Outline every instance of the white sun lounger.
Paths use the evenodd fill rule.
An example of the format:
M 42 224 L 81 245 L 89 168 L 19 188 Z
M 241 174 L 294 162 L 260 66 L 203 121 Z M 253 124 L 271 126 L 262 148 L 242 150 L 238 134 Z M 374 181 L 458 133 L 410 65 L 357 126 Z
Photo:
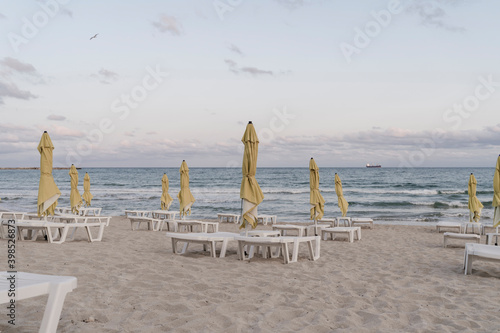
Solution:
M 442 235 L 444 235 L 444 242 L 443 247 L 447 247 L 449 239 L 457 239 L 464 240 L 469 242 L 473 242 L 480 243 L 480 239 L 481 239 L 480 235 L 474 234 L 454 233 L 450 232 L 446 232 Z
M 75 228 L 73 229 L 81 228 L 85 229 L 89 242 L 102 241 L 103 234 L 106 224 L 105 222 L 87 223 L 65 223 L 44 221 L 26 220 L 22 220 L 20 221 L 16 221 L 15 225 L 18 231 L 18 238 L 20 241 L 25 240 L 24 235 L 24 230 L 27 230 L 27 237 L 32 240 L 36 240 L 38 232 L 40 231 L 46 235 L 49 243 L 60 244 L 66 241 L 70 229 Z M 98 228 L 98 233 L 97 237 L 92 237 L 91 228 Z M 58 233 L 60 239 L 56 240 Z
M 77 286 L 77 281 L 76 277 L 68 276 L 56 276 L 36 274 L 22 272 L 18 272 L 14 275 L 16 283 L 15 292 L 16 309 L 17 307 L 17 301 L 29 298 L 48 294 L 48 298 L 45 309 L 39 332 L 42 333 L 54 333 L 56 332 L 65 298 L 67 293 L 73 291 Z M 0 304 L 9 303 L 10 307 L 12 297 L 7 296 L 11 287 L 11 278 L 13 274 L 5 271 L 0 272 Z M 7 306 L 3 306 L 4 312 L 10 311 Z M 4 316 L 4 320 L 9 320 L 9 316 Z M 16 326 L 12 328 L 20 326 L 16 321 Z
M 138 230 L 141 224 L 143 223 L 147 224 L 148 228 L 148 230 L 159 231 L 163 228 L 163 224 L 165 223 L 165 220 L 161 219 L 157 219 L 149 217 L 143 216 L 127 216 L 130 221 L 132 230 Z M 134 224 L 136 224 L 136 226 L 134 229 Z
M 305 225 L 292 225 L 294 224 L 277 225 L 277 224 L 272 226 L 272 229 L 281 231 L 281 233 L 284 237 L 286 235 L 287 231 L 297 231 L 299 237 L 300 237 L 304 236 L 307 231 L 307 226 Z
M 437 232 L 439 233 L 443 228 L 456 230 L 459 234 L 460 233 L 462 229 L 462 225 L 461 223 L 453 222 L 438 222 L 436 225 Z
M 250 249 L 248 256 L 245 256 L 244 246 L 257 247 L 263 247 L 263 253 L 265 254 L 269 251 L 265 248 L 276 247 L 281 247 L 283 254 L 284 265 L 285 264 L 297 262 L 299 246 L 300 243 L 306 243 L 309 251 L 309 259 L 314 261 L 320 258 L 320 236 L 290 237 L 285 236 L 279 237 L 253 237 L 239 236 L 234 239 L 238 241 L 238 254 L 240 260 L 250 260 L 253 256 L 253 251 Z M 293 244 L 293 250 L 291 260 L 289 253 L 289 244 Z
M 373 219 L 371 218 L 352 218 L 351 221 L 351 226 L 366 226 L 370 229 L 373 229 Z
M 76 215 L 85 216 L 100 216 L 102 209 L 103 208 L 91 207 L 82 207 L 78 208 L 78 214 L 74 214 Z M 54 210 L 56 214 L 73 214 L 72 209 L 71 207 L 56 207 Z
M 4 228 L 4 226 L 7 226 L 8 222 L 8 220 L 13 220 L 11 219 L 18 220 L 22 220 L 27 213 L 21 212 L 10 212 L 6 211 L 8 212 L 0 212 L 0 238 L 4 238 L 6 235 Z
M 464 271 L 465 275 L 472 274 L 472 264 L 474 260 L 500 261 L 500 247 L 496 246 L 480 244 L 470 243 L 465 244 L 464 265 Z
M 184 254 L 186 251 L 190 243 L 202 244 L 205 251 L 208 244 L 209 248 L 212 258 L 216 258 L 216 243 L 221 241 L 222 245 L 220 252 L 220 258 L 224 258 L 226 253 L 228 242 L 235 239 L 239 234 L 235 233 L 225 232 L 203 233 L 173 233 L 167 232 L 166 236 L 172 239 L 172 250 L 174 254 Z M 184 243 L 183 249 L 178 253 L 177 246 L 178 241 Z
M 331 228 L 325 228 L 321 230 L 322 239 L 326 241 L 328 238 L 329 233 L 330 235 L 332 240 L 336 238 L 336 235 L 340 234 L 341 235 L 347 235 L 347 239 L 349 243 L 354 241 L 354 236 L 356 235 L 356 240 L 361 240 L 361 227 L 335 227 Z

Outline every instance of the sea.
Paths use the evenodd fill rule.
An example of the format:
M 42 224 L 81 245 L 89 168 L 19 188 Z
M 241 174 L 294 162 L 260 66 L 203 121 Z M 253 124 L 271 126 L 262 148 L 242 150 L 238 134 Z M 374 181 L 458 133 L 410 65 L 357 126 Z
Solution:
M 341 216 L 334 184 L 334 176 L 337 172 L 342 180 L 344 196 L 349 203 L 348 217 L 372 217 L 377 223 L 396 224 L 434 224 L 440 221 L 468 221 L 468 179 L 473 172 L 477 180 L 477 196 L 484 206 L 480 220 L 487 224 L 492 224 L 493 209 L 492 205 L 494 168 L 344 168 L 320 167 L 320 190 L 325 200 L 325 219 Z M 103 208 L 102 215 L 124 215 L 125 209 L 155 210 L 160 209 L 162 188 L 161 178 L 165 172 L 170 182 L 169 194 L 175 199 L 169 210 L 180 210 L 177 195 L 180 189 L 180 176 L 178 168 L 83 168 L 79 170 L 79 192 L 83 195 L 83 176 L 88 171 L 91 180 L 92 206 Z M 309 169 L 305 168 L 258 168 L 256 178 L 264 194 L 264 200 L 258 207 L 259 214 L 278 215 L 278 222 L 310 222 L 309 187 Z M 240 188 L 242 176 L 240 168 L 201 168 L 191 167 L 190 172 L 190 189 L 195 198 L 190 219 L 216 219 L 218 213 L 240 214 L 241 209 Z M 0 210 L 36 212 L 40 170 L 0 170 Z M 58 206 L 69 206 L 70 186 L 69 170 L 53 170 L 53 176 L 62 194 L 58 202 Z

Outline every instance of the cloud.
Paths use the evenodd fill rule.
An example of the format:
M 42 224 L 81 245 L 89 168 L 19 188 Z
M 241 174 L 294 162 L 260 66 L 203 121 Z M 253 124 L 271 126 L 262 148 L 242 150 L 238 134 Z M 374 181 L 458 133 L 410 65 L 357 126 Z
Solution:
M 243 52 L 236 46 L 233 44 L 229 44 L 228 49 L 232 52 L 237 54 L 241 56 L 244 56 Z
M 253 67 L 243 67 L 239 70 L 241 70 L 241 72 L 245 72 L 251 74 L 255 76 L 258 75 L 269 75 L 273 76 L 274 75 L 272 71 L 267 70 L 263 70 Z
M 32 83 L 37 84 L 44 84 L 45 82 L 41 75 L 39 74 L 34 66 L 28 63 L 25 63 L 11 57 L 6 57 L 0 60 L 0 65 L 2 69 L 0 72 L 0 74 L 6 78 L 19 77 Z
M 58 121 L 62 121 L 66 119 L 66 117 L 60 115 L 56 115 L 52 114 L 47 117 L 48 120 Z
M 33 75 L 37 75 L 37 72 L 34 66 L 30 64 L 26 63 L 24 63 L 14 58 L 8 57 L 4 57 L 0 62 L 0 64 L 12 71 L 20 73 L 24 73 Z
M 0 105 L 4 104 L 4 97 L 8 97 L 25 100 L 29 100 L 34 98 L 38 97 L 34 95 L 31 92 L 19 89 L 14 83 L 12 83 L 4 82 L 0 81 Z
M 106 84 L 110 84 L 112 80 L 113 81 L 117 81 L 119 76 L 118 74 L 109 70 L 103 68 L 99 70 L 97 74 L 92 74 L 91 77 L 97 78 L 101 83 Z
M 465 28 L 448 24 L 445 20 L 448 15 L 445 9 L 440 3 L 453 4 L 457 4 L 461 1 L 455 0 L 413 0 L 408 6 L 407 11 L 411 13 L 416 14 L 420 17 L 422 25 L 429 26 L 454 32 L 464 32 L 467 30 Z
M 152 22 L 152 25 L 160 32 L 165 33 L 167 32 L 174 36 L 180 36 L 182 32 L 182 26 L 175 17 L 162 14 L 157 22 Z
M 228 66 L 230 71 L 236 74 L 238 74 L 242 72 L 244 73 L 248 73 L 254 76 L 261 75 L 269 75 L 274 76 L 274 75 L 273 71 L 268 70 L 264 70 L 254 67 L 249 67 L 249 66 L 238 68 L 238 64 L 234 61 L 230 59 L 225 59 L 224 61 Z
M 0 19 L 6 19 L 6 16 L 1 13 L 0 14 Z

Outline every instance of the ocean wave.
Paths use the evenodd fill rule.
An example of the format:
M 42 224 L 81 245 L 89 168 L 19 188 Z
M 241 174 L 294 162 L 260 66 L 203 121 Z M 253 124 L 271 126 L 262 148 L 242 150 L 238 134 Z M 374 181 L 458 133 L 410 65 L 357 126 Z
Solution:
M 372 189 L 368 188 L 358 189 L 343 188 L 343 190 L 344 194 L 348 193 L 352 193 L 375 194 L 397 194 L 420 195 L 439 195 L 438 190 L 419 189 L 415 190 L 402 190 L 380 189 Z
M 438 194 L 468 194 L 467 190 L 440 190 L 439 189 Z

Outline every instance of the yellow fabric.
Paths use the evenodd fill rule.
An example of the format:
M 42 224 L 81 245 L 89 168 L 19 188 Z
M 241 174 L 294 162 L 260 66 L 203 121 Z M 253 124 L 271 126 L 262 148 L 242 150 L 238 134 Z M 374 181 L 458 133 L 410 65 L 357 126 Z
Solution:
M 310 174 L 310 203 L 311 207 L 310 212 L 310 220 L 317 220 L 321 219 L 324 215 L 324 207 L 325 201 L 319 190 L 319 169 L 316 163 L 312 157 L 309 164 Z
M 52 175 L 53 159 L 53 151 L 54 147 L 50 138 L 47 132 L 43 134 L 37 149 L 41 155 L 40 160 L 40 173 L 41 173 L 38 192 L 37 209 L 38 216 L 54 215 L 54 210 L 57 205 L 57 199 L 60 197 L 61 193 L 56 185 Z
M 497 160 L 496 169 L 494 175 L 493 183 L 494 193 L 492 204 L 493 207 L 495 207 L 494 222 L 493 220 L 494 227 L 496 227 L 500 225 L 500 155 Z
M 83 203 L 82 199 L 78 190 L 78 172 L 75 166 L 73 165 L 72 165 L 69 172 L 71 184 L 70 200 L 70 204 L 72 212 L 76 214 L 78 213 L 79 209 L 82 205 Z
M 85 201 L 85 205 L 87 206 L 91 206 L 91 201 L 93 197 L 93 196 L 90 192 L 90 178 L 87 172 L 84 177 L 84 192 L 82 196 L 83 200 Z
M 348 207 L 349 204 L 343 196 L 342 185 L 340 178 L 337 173 L 336 175 L 335 173 L 335 190 L 338 197 L 338 205 L 341 211 L 342 215 L 342 217 L 345 217 L 347 213 Z
M 468 203 L 468 207 L 470 211 L 470 222 L 475 221 L 473 222 L 478 222 L 480 218 L 481 212 L 483 206 L 482 204 L 476 196 L 476 192 L 477 182 L 475 176 L 471 174 L 469 179 L 468 188 L 468 192 L 469 198 Z
M 181 187 L 180 191 L 177 196 L 179 200 L 180 204 L 180 216 L 182 217 L 186 215 L 191 215 L 191 207 L 195 200 L 189 188 L 189 170 L 186 162 L 184 160 L 181 165 L 180 172 L 180 183 Z
M 161 209 L 164 210 L 168 210 L 173 200 L 173 198 L 168 194 L 169 184 L 169 180 L 166 174 L 167 173 L 165 173 L 162 178 L 162 188 L 161 205 Z
M 246 206 L 243 212 L 242 220 L 240 228 L 245 228 L 248 222 L 254 229 L 257 225 L 256 207 L 263 201 L 264 196 L 262 191 L 256 179 L 255 180 L 258 151 L 258 145 L 259 143 L 256 131 L 252 123 L 249 123 L 241 140 L 244 145 L 244 151 L 242 167 L 242 179 L 240 191 L 240 198 L 252 205 L 243 205 Z

